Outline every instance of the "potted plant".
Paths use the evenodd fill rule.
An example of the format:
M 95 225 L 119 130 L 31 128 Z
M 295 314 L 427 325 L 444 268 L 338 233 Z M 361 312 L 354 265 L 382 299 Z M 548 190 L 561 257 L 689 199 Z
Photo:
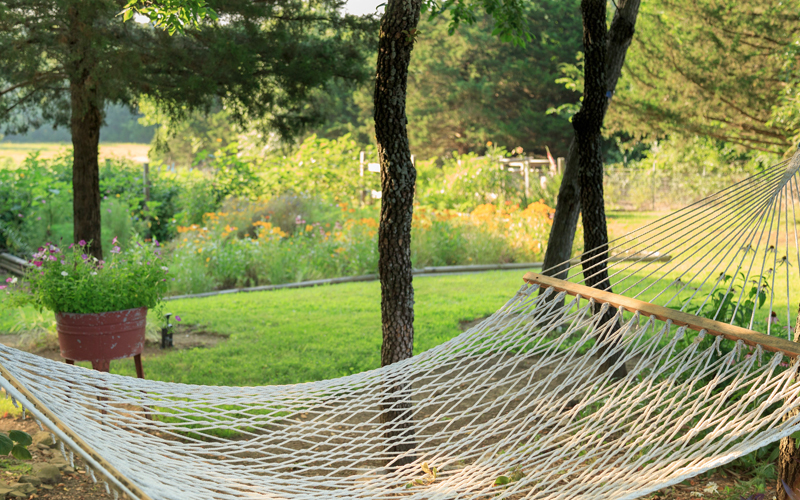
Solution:
M 95 369 L 108 371 L 110 360 L 135 356 L 138 377 L 143 377 L 140 355 L 144 347 L 147 309 L 159 306 L 168 288 L 169 269 L 164 263 L 158 241 L 146 244 L 135 239 L 130 248 L 123 253 L 115 237 L 112 242 L 111 257 L 107 260 L 99 260 L 89 255 L 87 242 L 83 241 L 63 249 L 48 243 L 34 254 L 23 280 L 11 278 L 1 288 L 8 288 L 8 303 L 13 306 L 31 305 L 39 310 L 48 309 L 55 313 L 61 355 L 70 363 L 77 361 L 91 361 Z

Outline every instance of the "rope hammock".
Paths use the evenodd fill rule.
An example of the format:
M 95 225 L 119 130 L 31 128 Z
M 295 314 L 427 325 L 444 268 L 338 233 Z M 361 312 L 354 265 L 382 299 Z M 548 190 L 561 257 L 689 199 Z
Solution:
M 67 446 L 64 453 L 81 455 L 97 479 L 131 498 L 160 500 L 257 499 L 448 499 L 521 498 L 634 499 L 727 463 L 799 430 L 797 363 L 800 345 L 791 341 L 796 317 L 791 291 L 798 283 L 800 248 L 796 227 L 800 154 L 610 243 L 607 261 L 612 291 L 588 288 L 580 263 L 568 268 L 565 281 L 529 273 L 521 287 L 498 312 L 454 339 L 401 363 L 338 379 L 286 386 L 250 387 L 195 386 L 122 377 L 56 362 L 0 346 L 0 385 Z M 387 408 L 398 417 L 385 421 Z

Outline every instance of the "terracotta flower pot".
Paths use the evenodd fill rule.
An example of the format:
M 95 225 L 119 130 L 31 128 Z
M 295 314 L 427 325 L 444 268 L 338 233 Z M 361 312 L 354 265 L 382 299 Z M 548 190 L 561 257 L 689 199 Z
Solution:
M 61 355 L 69 362 L 78 361 L 91 361 L 95 369 L 108 371 L 110 360 L 136 356 L 137 372 L 141 372 L 140 356 L 145 343 L 147 307 L 133 309 L 101 313 L 80 314 L 76 313 L 55 313 Z

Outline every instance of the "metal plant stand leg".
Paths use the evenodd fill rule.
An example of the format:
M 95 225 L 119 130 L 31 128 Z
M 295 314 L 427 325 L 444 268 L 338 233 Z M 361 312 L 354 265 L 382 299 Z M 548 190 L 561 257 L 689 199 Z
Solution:
M 142 363 L 141 358 L 141 354 L 136 354 L 134 357 L 135 365 L 136 369 L 137 377 L 141 379 L 144 379 L 144 375 Z

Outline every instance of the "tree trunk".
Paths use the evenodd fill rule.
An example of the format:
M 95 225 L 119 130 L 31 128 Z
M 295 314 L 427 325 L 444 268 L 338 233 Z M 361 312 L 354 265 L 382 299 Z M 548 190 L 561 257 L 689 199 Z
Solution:
M 574 138 L 570 146 L 558 196 L 556 208 L 543 264 L 543 274 L 564 279 L 568 265 L 563 264 L 570 259 L 580 209 L 579 152 Z M 613 92 L 619 79 L 627 50 L 632 40 L 636 20 L 641 0 L 623 0 L 618 2 L 619 8 L 616 12 L 608 32 L 607 47 L 604 65 L 606 82 L 606 91 Z
M 784 483 L 797 496 L 800 492 L 800 446 L 798 446 L 797 440 L 790 436 L 781 439 L 779 446 L 779 455 L 777 461 L 777 471 L 778 479 L 776 488 L 778 500 L 791 500 L 784 487 Z M 800 342 L 800 307 L 799 309 L 793 338 L 794 342 Z M 795 409 L 784 417 L 784 421 L 795 417 L 800 413 L 800 409 Z
M 580 211 L 580 192 L 579 157 L 576 143 L 574 137 L 570 144 L 565 168 L 563 173 L 556 204 L 556 208 L 543 263 L 543 274 L 561 279 L 567 279 L 569 265 L 568 262 L 571 257 L 573 243 Z
M 101 220 L 98 155 L 99 136 L 103 118 L 102 111 L 102 102 L 98 95 L 97 88 L 92 78 L 96 64 L 87 30 L 91 29 L 92 6 L 84 4 L 77 4 L 70 7 L 69 12 L 70 21 L 68 38 L 73 58 L 69 70 L 71 105 L 71 131 L 73 146 L 73 196 L 74 242 L 85 241 L 90 243 L 90 254 L 99 259 L 103 257 L 101 238 Z
M 581 109 L 573 118 L 573 125 L 579 157 L 580 198 L 584 232 L 584 249 L 582 264 L 585 283 L 589 286 L 612 292 L 607 270 L 608 240 L 603 189 L 603 160 L 601 148 L 603 122 L 611 92 L 607 90 L 606 67 L 607 40 L 606 19 L 606 0 L 581 0 L 584 30 L 583 42 L 585 55 L 584 94 Z M 601 338 L 611 335 L 620 326 L 614 309 L 607 309 L 600 324 L 610 324 L 606 333 Z M 619 359 L 620 353 L 614 353 L 601 368 L 607 369 Z M 619 378 L 625 376 L 627 372 L 623 364 L 613 375 Z M 599 313 L 602 304 L 595 304 L 594 313 Z
M 381 168 L 382 195 L 379 234 L 379 269 L 382 297 L 381 303 L 383 340 L 380 363 L 384 366 L 412 357 L 413 345 L 414 296 L 410 247 L 410 237 L 415 189 L 416 173 L 411 157 L 406 126 L 407 120 L 405 111 L 408 69 L 421 7 L 421 0 L 389 0 L 381 24 L 374 104 L 375 129 Z M 390 457 L 415 448 L 408 384 L 392 381 L 387 384 L 382 416 L 385 427 Z M 389 459 L 394 465 L 402 465 L 413 461 L 413 456 L 402 459 Z

